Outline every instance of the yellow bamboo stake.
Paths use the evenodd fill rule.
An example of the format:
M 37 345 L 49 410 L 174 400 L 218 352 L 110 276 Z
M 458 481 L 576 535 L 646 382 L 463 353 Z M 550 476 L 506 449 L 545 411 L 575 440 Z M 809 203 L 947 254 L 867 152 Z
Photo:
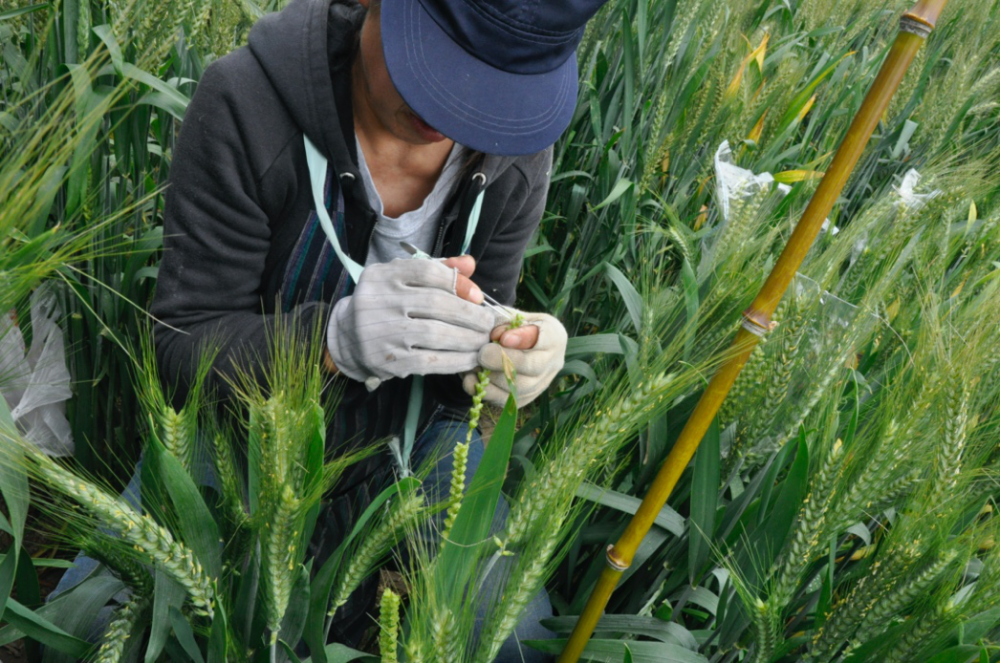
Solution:
M 637 511 L 619 540 L 607 548 L 607 563 L 557 663 L 576 663 L 580 658 L 622 574 L 631 564 L 635 553 L 694 454 L 710 424 L 756 345 L 772 329 L 771 317 L 829 214 L 912 61 L 934 27 L 948 0 L 922 0 L 901 18 L 900 31 L 883 65 L 809 205 L 764 285 L 751 305 L 743 314 L 742 326 L 733 342 L 731 355 L 713 377 Z

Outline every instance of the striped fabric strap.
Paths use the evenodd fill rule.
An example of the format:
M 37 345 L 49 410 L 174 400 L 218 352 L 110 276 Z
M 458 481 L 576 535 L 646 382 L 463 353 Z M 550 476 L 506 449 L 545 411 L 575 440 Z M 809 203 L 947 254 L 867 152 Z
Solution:
M 328 167 L 327 159 L 323 156 L 307 136 L 303 135 L 314 203 L 320 224 L 328 238 L 338 258 L 356 284 L 365 268 L 348 256 L 341 246 L 325 203 L 323 191 Z M 424 376 L 416 374 L 413 378 L 404 426 L 402 454 L 398 456 L 401 474 L 405 478 L 411 474 L 409 463 L 415 441 L 423 398 L 424 388 Z M 462 249 L 463 254 L 467 253 L 479 222 L 485 191 L 485 185 L 479 193 L 471 210 Z M 343 193 L 338 186 L 339 195 L 342 199 Z
M 315 207 L 320 224 L 328 238 L 333 249 L 341 263 L 348 272 L 355 283 L 359 280 L 364 267 L 349 257 L 341 246 L 325 203 L 324 196 L 324 187 L 327 169 L 327 160 L 305 134 L 303 134 L 308 168 L 310 172 L 311 188 Z M 342 197 L 343 193 L 338 186 L 338 195 Z

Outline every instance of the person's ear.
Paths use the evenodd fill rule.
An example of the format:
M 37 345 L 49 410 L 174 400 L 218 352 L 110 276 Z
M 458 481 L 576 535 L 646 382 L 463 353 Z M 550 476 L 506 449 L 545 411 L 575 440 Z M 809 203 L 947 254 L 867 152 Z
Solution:
M 365 8 L 366 9 L 368 9 L 370 5 L 371 0 L 358 0 L 359 4 Z

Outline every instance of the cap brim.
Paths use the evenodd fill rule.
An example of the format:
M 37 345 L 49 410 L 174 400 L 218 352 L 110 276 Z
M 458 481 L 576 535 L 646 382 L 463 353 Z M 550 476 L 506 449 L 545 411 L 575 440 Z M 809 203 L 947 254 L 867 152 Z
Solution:
M 381 24 L 383 47 L 388 71 L 398 91 L 407 103 L 425 122 L 453 140 L 474 150 L 492 154 L 516 156 L 535 153 L 553 144 L 569 124 L 575 108 L 578 76 L 575 56 L 569 57 L 564 64 L 551 72 L 528 75 L 513 74 L 493 67 L 473 56 L 450 38 L 423 8 L 418 0 L 392 0 L 381 5 Z

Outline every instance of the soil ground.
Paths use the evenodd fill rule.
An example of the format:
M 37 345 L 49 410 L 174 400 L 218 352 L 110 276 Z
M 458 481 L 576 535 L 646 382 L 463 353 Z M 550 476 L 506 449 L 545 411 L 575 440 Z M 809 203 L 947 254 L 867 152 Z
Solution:
M 74 552 L 62 549 L 51 541 L 51 533 L 54 529 L 51 522 L 45 521 L 41 515 L 30 511 L 25 530 L 25 549 L 33 559 L 46 558 L 72 559 Z M 65 570 L 61 568 L 41 567 L 36 569 L 39 587 L 39 594 L 42 604 L 54 589 Z M 19 641 L 0 647 L 0 663 L 26 663 L 28 659 L 24 641 Z M 12 542 L 11 537 L 4 532 L 0 532 L 0 552 L 7 552 Z M 6 507 L 0 499 L 0 510 L 6 515 Z M 12 593 L 13 598 L 19 599 L 16 585 Z M 29 602 L 28 607 L 38 607 Z M 0 628 L 5 624 L 0 620 Z

